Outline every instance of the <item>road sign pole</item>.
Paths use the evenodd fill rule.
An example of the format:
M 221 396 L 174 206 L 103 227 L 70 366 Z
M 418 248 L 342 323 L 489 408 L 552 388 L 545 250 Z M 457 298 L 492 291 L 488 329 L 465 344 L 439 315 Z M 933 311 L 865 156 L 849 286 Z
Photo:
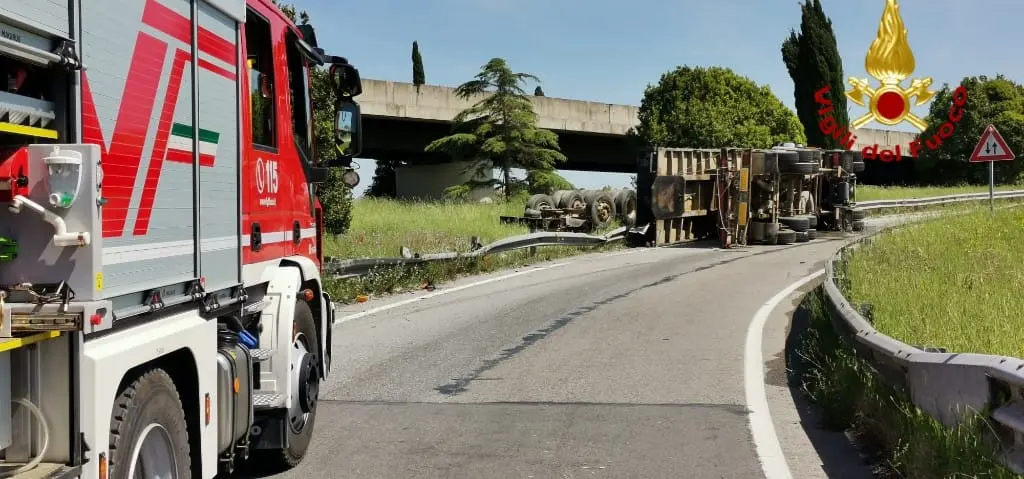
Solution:
M 994 161 L 989 161 L 989 183 L 990 205 L 990 212 L 994 213 Z

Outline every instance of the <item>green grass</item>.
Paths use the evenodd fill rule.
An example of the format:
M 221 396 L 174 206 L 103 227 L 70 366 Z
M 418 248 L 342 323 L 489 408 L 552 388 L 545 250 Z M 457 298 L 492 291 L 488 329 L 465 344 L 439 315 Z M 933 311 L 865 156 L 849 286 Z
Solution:
M 529 233 L 527 226 L 499 224 L 499 216 L 522 216 L 524 201 L 500 202 L 488 205 L 475 203 L 435 203 L 407 202 L 383 199 L 358 199 L 353 206 L 353 221 L 348 234 L 325 239 L 324 256 L 348 259 L 362 258 L 399 257 L 402 246 L 410 248 L 414 253 L 465 252 L 470 251 L 471 237 L 477 236 L 484 245 L 503 238 Z M 360 278 L 326 280 L 326 287 L 335 300 L 349 303 L 361 295 L 372 296 L 414 290 L 462 276 L 518 267 L 582 253 L 622 248 L 621 242 L 596 248 L 552 247 L 538 247 L 532 256 L 528 249 L 490 255 L 481 258 L 394 268 L 380 268 Z
M 1018 208 L 1007 208 L 991 214 L 985 210 L 918 223 L 877 238 L 872 244 L 860 247 L 852 256 L 846 268 L 852 286 L 847 296 L 855 303 L 869 303 L 874 306 L 875 326 L 879 331 L 912 345 L 939 346 L 955 352 L 972 352 L 1024 357 L 1024 297 L 1019 290 L 1024 281 L 1024 211 Z
M 856 191 L 857 201 L 867 201 L 901 199 L 912 199 L 928 197 L 958 194 L 988 192 L 988 186 L 929 187 L 887 187 L 867 185 L 857 185 Z M 1024 188 L 1016 185 L 996 185 L 996 191 L 1020 189 Z
M 797 373 L 804 394 L 822 410 L 823 426 L 828 429 L 849 431 L 858 444 L 876 455 L 874 461 L 883 477 L 900 477 L 910 479 L 967 478 L 986 478 L 997 479 L 1018 477 L 1001 466 L 995 459 L 995 453 L 986 440 L 990 430 L 980 416 L 971 417 L 960 426 L 952 428 L 944 427 L 910 402 L 906 395 L 881 381 L 870 365 L 856 355 L 840 338 L 832 327 L 824 307 L 822 291 L 819 287 L 805 298 L 802 306 L 810 312 L 810 326 L 798 339 L 796 356 L 789 366 Z

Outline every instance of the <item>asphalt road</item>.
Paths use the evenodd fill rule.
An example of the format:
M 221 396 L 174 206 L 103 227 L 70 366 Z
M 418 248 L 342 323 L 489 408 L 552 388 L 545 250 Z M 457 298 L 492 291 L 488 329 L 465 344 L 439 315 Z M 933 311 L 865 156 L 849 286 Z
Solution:
M 334 372 L 322 389 L 314 440 L 306 459 L 298 468 L 273 477 L 288 478 L 765 478 L 750 430 L 744 380 L 744 347 L 748 327 L 763 304 L 790 284 L 824 267 L 824 260 L 844 242 L 839 236 L 796 245 L 722 250 L 705 245 L 631 250 L 589 255 L 445 284 L 432 294 L 415 292 L 340 310 L 334 338 Z M 870 477 L 843 436 L 818 431 L 799 398 L 786 383 L 783 350 L 799 295 L 797 291 L 771 311 L 762 337 L 765 390 L 775 432 L 793 477 Z

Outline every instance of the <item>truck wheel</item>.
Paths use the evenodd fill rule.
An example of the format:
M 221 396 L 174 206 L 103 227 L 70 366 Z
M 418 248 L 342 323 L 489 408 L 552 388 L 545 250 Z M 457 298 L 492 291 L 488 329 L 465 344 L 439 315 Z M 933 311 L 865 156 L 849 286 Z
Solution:
M 781 217 L 778 219 L 779 223 L 786 226 L 790 229 L 799 232 L 806 231 L 809 227 L 809 219 L 805 216 L 795 216 L 793 217 Z
M 540 210 L 551 209 L 555 208 L 555 203 L 551 196 L 544 194 L 535 194 L 529 198 L 526 204 L 526 209 Z
M 809 231 L 800 232 L 796 232 L 795 235 L 795 242 L 798 243 L 804 243 L 809 241 L 810 237 L 809 232 L 812 230 L 807 230 Z
M 609 224 L 615 217 L 615 206 L 611 197 L 606 193 L 599 191 L 597 195 L 592 196 L 592 200 L 588 201 L 587 208 L 588 216 L 595 230 L 603 228 Z
M 313 315 L 309 305 L 304 301 L 298 300 L 295 309 L 291 365 L 293 387 L 292 392 L 293 402 L 288 407 L 285 427 L 288 435 L 288 447 L 281 450 L 277 458 L 281 465 L 290 468 L 297 466 L 304 457 L 312 438 L 319 390 L 320 373 L 318 369 L 319 359 L 319 343 Z
M 808 229 L 816 229 L 816 228 L 818 224 L 818 215 L 814 214 L 804 216 L 807 218 L 808 224 Z
M 864 231 L 865 227 L 865 223 L 864 220 L 856 220 L 852 222 L 852 230 L 856 232 Z
M 580 192 L 573 190 L 569 190 L 562 195 L 557 204 L 558 208 L 569 209 L 581 209 L 585 207 L 586 203 L 584 197 Z
M 780 164 L 780 168 L 783 174 L 796 174 L 805 175 L 813 173 L 814 163 L 796 162 L 798 163 Z
M 777 244 L 782 245 L 788 245 L 793 244 L 796 240 L 796 232 L 791 230 L 783 230 L 778 232 L 777 237 Z
M 777 151 L 777 161 L 778 167 L 780 172 L 784 172 L 786 168 L 795 163 L 799 162 L 799 156 L 797 152 L 793 151 Z
M 636 222 L 637 204 L 637 196 L 636 191 L 629 189 L 623 189 L 614 197 L 614 203 L 619 217 L 623 224 L 630 227 L 635 226 Z
M 865 162 L 861 161 L 856 161 L 851 163 L 850 171 L 854 173 L 861 173 L 865 171 L 866 167 Z
M 114 404 L 110 425 L 109 462 L 109 477 L 116 479 L 132 479 L 138 477 L 154 477 L 174 479 L 190 477 L 190 452 L 186 422 L 180 397 L 171 377 L 163 369 L 154 369 L 142 375 L 119 393 Z
M 817 238 L 817 230 L 813 229 L 809 229 L 806 233 L 808 238 L 808 240 L 813 240 Z

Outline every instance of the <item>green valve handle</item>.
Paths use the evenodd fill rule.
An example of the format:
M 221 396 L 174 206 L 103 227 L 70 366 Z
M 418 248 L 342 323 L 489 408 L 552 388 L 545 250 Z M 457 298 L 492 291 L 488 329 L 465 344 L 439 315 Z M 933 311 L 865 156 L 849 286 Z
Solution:
M 0 236 L 0 262 L 8 262 L 14 260 L 18 255 L 18 245 L 16 241 L 10 238 Z

